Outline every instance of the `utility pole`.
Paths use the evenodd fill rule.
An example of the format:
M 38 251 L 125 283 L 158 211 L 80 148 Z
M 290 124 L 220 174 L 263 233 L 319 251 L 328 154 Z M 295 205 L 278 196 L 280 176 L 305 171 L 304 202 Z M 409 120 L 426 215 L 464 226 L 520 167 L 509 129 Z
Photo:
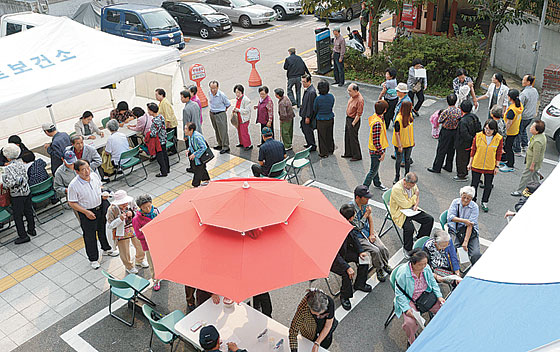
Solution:
M 535 54 L 533 62 L 532 73 L 533 76 L 536 75 L 536 71 L 538 60 L 538 58 L 541 46 L 542 31 L 545 23 L 547 11 L 548 4 L 548 0 L 544 0 L 544 2 L 539 27 L 537 40 L 534 45 L 534 50 Z

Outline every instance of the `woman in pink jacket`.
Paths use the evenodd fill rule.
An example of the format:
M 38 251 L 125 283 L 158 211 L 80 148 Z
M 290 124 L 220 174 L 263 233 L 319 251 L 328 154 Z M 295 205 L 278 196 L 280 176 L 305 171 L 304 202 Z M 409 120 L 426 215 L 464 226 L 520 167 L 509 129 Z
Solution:
M 154 281 L 153 290 L 157 292 L 160 288 L 160 280 L 155 280 L 154 268 L 152 260 L 146 240 L 141 228 L 160 214 L 158 209 L 152 205 L 152 198 L 148 194 L 137 197 L 136 203 L 140 210 L 136 212 L 132 222 L 136 237 L 140 242 L 145 253 L 150 266 L 151 278 Z

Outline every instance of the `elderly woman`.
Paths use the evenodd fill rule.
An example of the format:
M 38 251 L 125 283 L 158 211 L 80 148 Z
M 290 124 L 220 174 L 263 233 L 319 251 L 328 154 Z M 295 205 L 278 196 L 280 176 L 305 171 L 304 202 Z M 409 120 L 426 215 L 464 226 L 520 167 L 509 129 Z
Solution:
M 120 159 L 121 154 L 129 150 L 130 148 L 128 140 L 126 136 L 122 133 L 118 131 L 119 125 L 116 120 L 111 120 L 107 122 L 107 127 L 111 134 L 108 138 L 107 143 L 104 151 L 111 155 L 111 159 L 115 165 L 119 165 Z M 128 159 L 121 161 L 124 163 L 128 161 Z
M 94 134 L 95 133 L 102 137 L 105 135 L 97 126 L 93 121 L 93 114 L 89 111 L 85 111 L 81 117 L 80 117 L 79 121 L 75 123 L 74 127 L 75 129 L 75 133 L 78 135 L 84 136 L 85 139 L 94 139 L 96 138 Z
M 130 110 L 129 111 L 129 106 L 127 102 L 123 101 L 122 101 L 118 103 L 116 108 L 112 110 L 110 114 L 110 118 L 115 120 L 119 123 L 120 127 L 124 126 L 124 124 L 129 122 L 133 120 L 134 116 Z
M 130 257 L 130 243 L 131 241 L 136 250 L 135 262 L 136 266 L 140 266 L 144 268 L 149 267 L 141 242 L 136 238 L 133 223 L 134 215 L 138 209 L 131 196 L 128 196 L 126 191 L 122 190 L 118 190 L 113 195 L 113 199 L 106 215 L 108 228 L 112 230 L 113 238 L 118 247 L 121 260 L 126 269 L 126 273 L 133 274 L 139 273 Z
M 259 95 L 259 100 L 258 105 L 254 106 L 254 109 L 257 110 L 257 123 L 261 125 L 260 129 L 261 131 L 265 127 L 270 127 L 274 134 L 273 120 L 273 116 L 274 105 L 272 99 L 268 94 L 269 90 L 267 86 L 263 86 L 258 89 Z M 264 143 L 264 139 L 261 136 L 261 143 L 257 146 L 260 147 Z
M 231 117 L 237 121 L 237 129 L 239 141 L 238 147 L 244 147 L 244 151 L 248 151 L 253 148 L 248 128 L 251 115 L 251 111 L 250 107 L 251 101 L 244 93 L 244 88 L 241 84 L 237 84 L 233 89 L 236 96 L 235 102 L 235 106 L 232 111 L 233 116 Z
M 28 177 L 25 165 L 22 160 L 18 159 L 21 150 L 16 144 L 10 143 L 2 149 L 7 162 L 2 175 L 2 182 L 3 186 L 9 189 L 12 204 L 13 216 L 17 231 L 19 237 L 15 240 L 15 244 L 20 244 L 31 241 L 28 235 L 36 236 L 35 224 L 33 214 L 30 188 L 28 182 Z M 27 220 L 27 232 L 26 232 L 23 219 L 24 215 Z
M 411 250 L 409 263 L 398 267 L 395 278 L 395 298 L 394 303 L 395 315 L 398 317 L 403 316 L 404 321 L 402 327 L 407 336 L 409 345 L 414 342 L 418 326 L 417 322 L 414 316 L 414 311 L 421 311 L 416 303 L 418 299 L 422 294 L 431 296 L 435 295 L 435 302 L 432 307 L 424 307 L 434 314 L 438 312 L 445 300 L 442 296 L 441 292 L 432 271 L 428 265 L 428 254 L 420 248 Z
M 22 158 L 23 152 L 27 151 L 28 149 L 23 143 L 20 137 L 16 135 L 13 135 L 8 138 L 8 143 L 11 143 L 16 145 L 20 148 L 21 152 L 18 158 Z M 3 155 L 3 150 L 4 149 L 0 150 L 0 166 L 5 166 L 8 162 L 7 158 Z
M 479 208 L 473 198 L 475 194 L 475 189 L 471 186 L 465 186 L 460 189 L 460 197 L 453 200 L 448 210 L 447 220 L 448 224 L 448 232 L 453 237 L 453 241 L 456 248 L 462 247 L 468 253 L 470 261 L 473 265 L 480 257 L 479 230 L 478 224 Z
M 289 333 L 290 350 L 293 352 L 298 352 L 298 340 L 297 342 L 298 333 L 309 340 L 314 342 L 312 352 L 317 352 L 320 346 L 328 350 L 332 342 L 333 333 L 339 323 L 335 318 L 335 304 L 333 299 L 322 291 L 318 289 L 310 289 L 303 298 L 298 307 L 290 326 Z
M 207 171 L 206 166 L 200 159 L 208 147 L 208 145 L 202 134 L 196 131 L 196 124 L 190 121 L 185 127 L 184 133 L 188 140 L 188 145 L 187 156 L 193 163 L 194 176 L 192 182 L 192 186 L 196 188 L 201 185 L 201 181 L 209 181 L 210 177 Z
M 423 248 L 429 255 L 429 264 L 434 273 L 434 276 L 437 282 L 445 282 L 444 277 L 454 274 L 460 276 L 460 265 L 457 256 L 456 249 L 454 246 L 450 236 L 447 232 L 439 229 L 434 229 L 434 237 L 429 239 L 424 245 Z
M 155 218 L 159 213 L 158 208 L 153 206 L 151 196 L 147 194 L 136 197 L 136 204 L 139 208 L 132 220 L 132 224 L 136 237 L 140 242 L 143 250 L 146 255 L 146 258 L 150 267 L 151 277 L 154 283 L 153 288 L 154 292 L 160 290 L 160 280 L 156 280 L 152 260 L 147 242 L 141 228 Z
M 329 92 L 330 88 L 329 83 L 324 80 L 320 80 L 317 85 L 317 90 L 319 94 L 315 99 L 313 106 L 313 110 L 316 114 L 319 149 L 319 156 L 326 159 L 329 155 L 334 153 L 335 146 L 333 134 L 334 124 L 334 117 L 335 117 L 333 109 L 335 102 L 335 97 Z

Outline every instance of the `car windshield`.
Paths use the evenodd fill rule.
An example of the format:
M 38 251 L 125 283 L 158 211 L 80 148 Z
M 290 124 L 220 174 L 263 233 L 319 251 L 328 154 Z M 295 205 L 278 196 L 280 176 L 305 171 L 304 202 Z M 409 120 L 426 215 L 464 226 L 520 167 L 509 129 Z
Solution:
M 201 15 L 205 15 L 214 14 L 218 12 L 212 8 L 210 6 L 203 4 L 193 3 L 189 5 L 197 12 Z
M 235 8 L 236 7 L 244 7 L 254 5 L 254 3 L 250 0 L 231 0 L 231 1 Z
M 176 27 L 178 26 L 176 22 L 167 11 L 163 10 L 154 11 L 142 13 L 142 15 L 149 29 L 164 29 Z

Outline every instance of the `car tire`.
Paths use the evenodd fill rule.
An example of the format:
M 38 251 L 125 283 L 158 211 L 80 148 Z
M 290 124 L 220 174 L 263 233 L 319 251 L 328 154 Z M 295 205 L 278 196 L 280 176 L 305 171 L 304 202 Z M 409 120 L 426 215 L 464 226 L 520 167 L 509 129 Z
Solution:
M 559 154 L 560 152 L 560 130 L 558 130 L 555 134 L 555 139 L 554 137 L 555 143 L 555 144 L 557 150 Z
M 345 21 L 349 22 L 350 21 L 353 19 L 353 10 L 351 9 L 347 9 L 345 13 Z
M 204 26 L 202 26 L 199 31 L 199 36 L 204 39 L 208 39 L 210 35 L 210 32 L 208 27 Z
M 287 14 L 285 10 L 282 6 L 276 6 L 272 9 L 274 9 L 277 15 L 277 20 L 280 21 L 287 19 Z
M 251 21 L 249 17 L 245 15 L 242 15 L 239 20 L 239 24 L 244 28 L 250 28 L 252 25 Z

